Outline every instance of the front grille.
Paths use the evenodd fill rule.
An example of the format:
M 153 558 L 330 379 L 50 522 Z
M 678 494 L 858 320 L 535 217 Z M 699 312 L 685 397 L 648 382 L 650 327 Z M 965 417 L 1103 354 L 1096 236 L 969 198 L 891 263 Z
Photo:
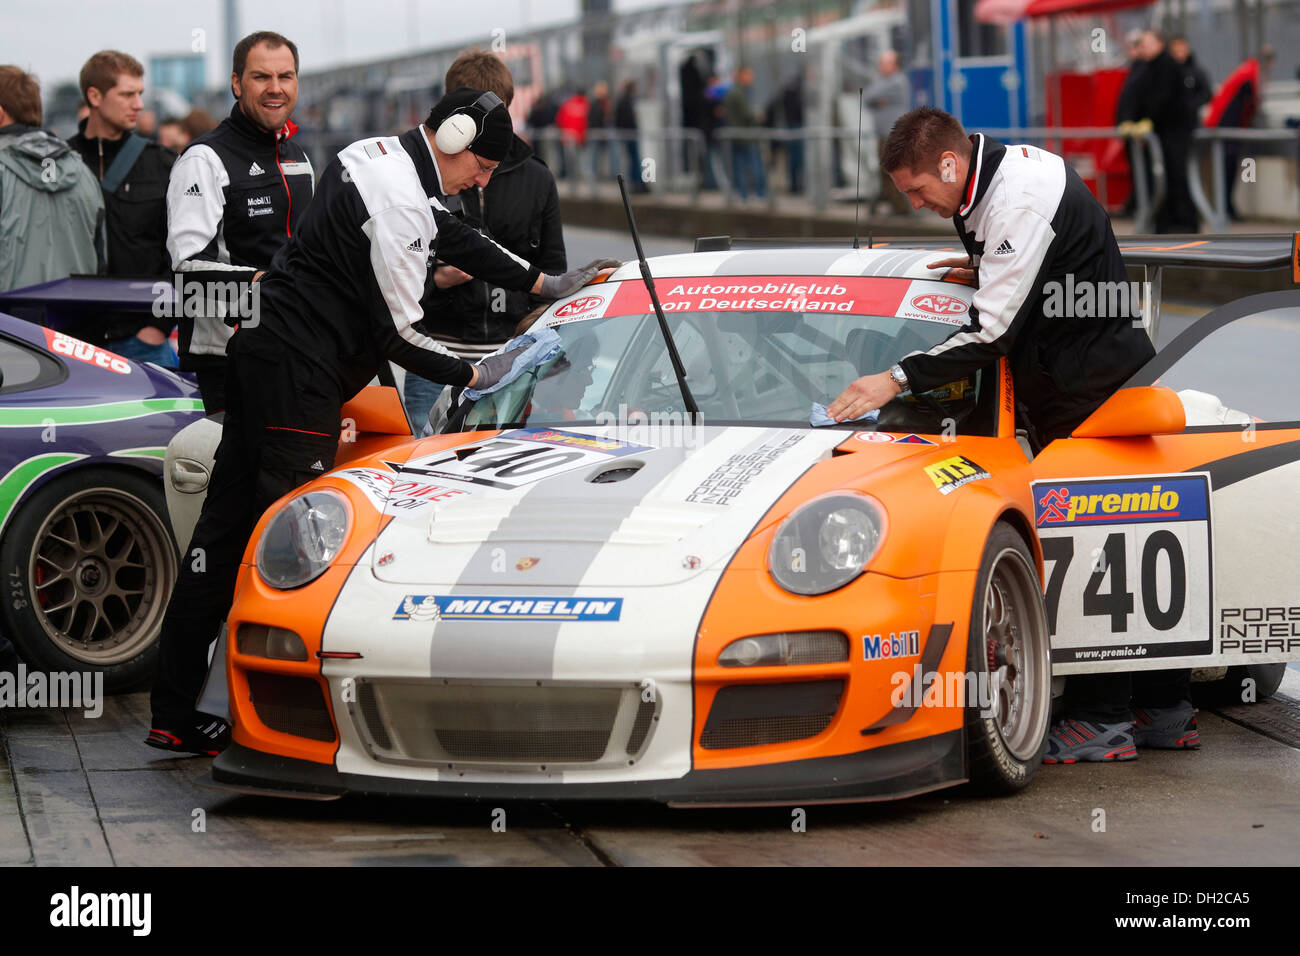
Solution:
M 587 686 L 553 683 L 489 683 L 443 680 L 359 680 L 353 719 L 375 760 L 436 766 L 477 765 L 625 765 L 637 757 L 649 739 L 657 704 L 641 701 L 639 685 Z
M 320 685 L 314 679 L 251 671 L 247 675 L 252 704 L 259 720 L 269 729 L 318 741 L 333 741 L 335 737 L 334 727 Z
M 706 749 L 726 749 L 787 742 L 815 736 L 827 728 L 837 712 L 844 685 L 842 680 L 777 684 L 733 685 L 721 688 L 715 697 L 699 744 Z
M 836 631 L 822 630 L 790 634 L 791 644 L 790 666 L 795 666 L 848 661 L 848 639 L 842 632 Z

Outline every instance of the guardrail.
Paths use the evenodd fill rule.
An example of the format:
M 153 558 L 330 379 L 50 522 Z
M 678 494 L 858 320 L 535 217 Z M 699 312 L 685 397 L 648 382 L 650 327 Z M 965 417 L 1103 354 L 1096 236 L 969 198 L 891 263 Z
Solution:
M 539 148 L 557 179 L 595 196 L 600 181 L 618 172 L 656 192 L 698 194 L 703 189 L 719 188 L 727 207 L 743 198 L 736 177 L 748 170 L 761 177 L 763 188 L 755 192 L 772 209 L 779 194 L 803 196 L 813 211 L 822 211 L 833 201 L 851 201 L 859 191 L 864 202 L 880 202 L 893 187 L 879 169 L 877 138 L 865 135 L 859 151 L 857 131 L 835 127 L 769 128 L 720 128 L 708 139 L 698 129 L 673 127 L 639 132 L 603 128 L 589 129 L 585 144 L 574 143 L 557 127 L 531 130 L 529 136 Z M 1159 141 L 1149 129 L 1020 127 L 982 131 L 1003 141 L 1038 144 L 1058 153 L 1064 140 L 1127 140 L 1136 145 L 1128 150 L 1132 168 L 1137 231 L 1152 232 L 1155 212 L 1166 193 L 1166 173 Z M 800 189 L 790 191 L 791 165 L 797 168 Z M 1106 195 L 1105 172 L 1098 170 L 1098 192 Z M 632 170 L 634 156 L 650 166 Z
M 1286 129 L 1217 128 L 1198 128 L 1194 135 L 1194 144 L 1188 158 L 1188 180 L 1192 199 L 1200 215 L 1208 222 L 1211 233 L 1225 233 L 1229 228 L 1226 156 L 1228 142 L 1279 144 L 1284 147 L 1290 147 L 1300 163 L 1300 130 Z M 1213 194 L 1213 201 L 1206 196 L 1201 177 L 1201 161 L 1207 142 L 1210 156 L 1210 171 Z

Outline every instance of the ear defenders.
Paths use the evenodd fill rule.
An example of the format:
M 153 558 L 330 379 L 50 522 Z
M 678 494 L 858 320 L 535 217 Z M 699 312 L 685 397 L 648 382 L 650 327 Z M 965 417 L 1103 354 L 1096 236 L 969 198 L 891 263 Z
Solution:
M 488 91 L 479 96 L 473 103 L 459 111 L 448 116 L 438 127 L 435 133 L 435 143 L 442 152 L 452 156 L 465 150 L 482 134 L 487 115 L 493 110 L 504 105 L 503 101 L 494 92 Z M 478 114 L 477 118 L 468 111 L 473 111 Z

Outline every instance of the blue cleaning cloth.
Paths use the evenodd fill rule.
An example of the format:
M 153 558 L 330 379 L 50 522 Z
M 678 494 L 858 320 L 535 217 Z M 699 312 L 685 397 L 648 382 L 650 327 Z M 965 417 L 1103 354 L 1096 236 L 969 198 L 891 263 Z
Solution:
M 813 402 L 811 407 L 810 424 L 815 427 L 820 427 L 839 424 L 836 420 L 827 415 L 827 405 Z M 878 421 L 879 409 L 874 409 L 852 421 L 860 421 L 865 420 L 873 422 Z
M 562 349 L 559 334 L 551 327 L 543 327 L 536 331 L 529 331 L 508 341 L 496 354 L 508 352 L 525 344 L 529 347 L 515 359 L 509 372 L 497 383 L 485 389 L 467 389 L 463 392 L 462 401 L 475 401 L 512 383 L 528 370 L 540 365 L 554 357 Z

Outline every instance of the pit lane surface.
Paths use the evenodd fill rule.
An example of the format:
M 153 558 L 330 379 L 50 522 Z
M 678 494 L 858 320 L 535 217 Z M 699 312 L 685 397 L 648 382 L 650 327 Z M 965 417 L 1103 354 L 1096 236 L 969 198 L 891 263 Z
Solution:
M 0 709 L 0 865 L 703 865 L 842 865 L 1071 864 L 1098 865 L 1292 865 L 1300 855 L 1300 817 L 1295 812 L 1300 762 L 1300 668 L 1292 666 L 1275 702 L 1199 714 L 1204 749 L 1188 753 L 1143 751 L 1140 760 L 1125 764 L 1041 768 L 1029 790 L 1012 798 L 986 801 L 956 789 L 890 804 L 804 807 L 803 833 L 791 808 L 678 811 L 651 805 L 494 804 L 357 797 L 326 804 L 236 796 L 195 786 L 211 762 L 203 758 L 169 758 L 141 744 L 149 726 L 147 693 L 110 699 L 97 720 L 76 711 Z M 571 227 L 565 231 L 572 265 L 606 255 L 633 256 L 628 235 Z M 1170 278 L 1160 336 L 1162 345 L 1213 304 L 1170 301 L 1176 290 Z M 646 238 L 648 256 L 689 250 L 683 240 Z
M 1041 768 L 1027 791 L 1005 799 L 982 799 L 956 789 L 887 804 L 791 808 L 676 810 L 652 805 L 484 803 L 353 797 L 333 802 L 305 802 L 233 795 L 196 786 L 211 761 L 204 758 L 170 758 L 146 747 L 148 696 L 137 694 L 110 699 L 97 720 L 76 711 L 0 709 L 0 865 L 88 866 L 189 865 L 516 865 L 543 866 L 658 865 L 1292 865 L 1300 855 L 1300 817 L 1295 811 L 1300 774 L 1300 668 L 1292 667 L 1275 701 L 1199 714 L 1203 748 L 1196 752 L 1143 751 L 1137 762 Z M 1269 736 L 1240 721 L 1255 721 Z

